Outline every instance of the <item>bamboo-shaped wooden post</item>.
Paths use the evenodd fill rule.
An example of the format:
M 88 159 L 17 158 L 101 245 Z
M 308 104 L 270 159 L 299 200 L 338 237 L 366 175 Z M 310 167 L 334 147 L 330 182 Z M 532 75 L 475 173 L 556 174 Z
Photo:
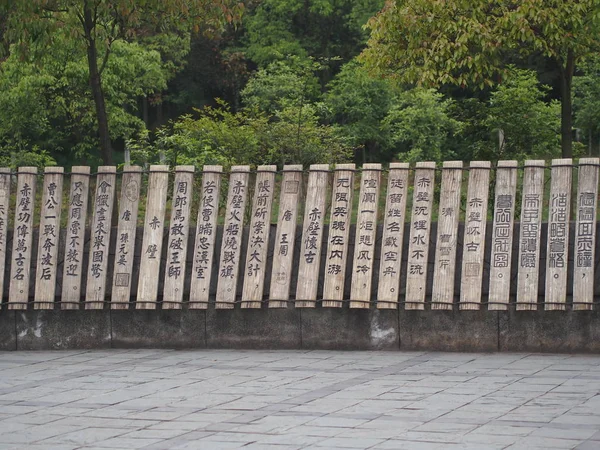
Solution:
M 100 166 L 96 180 L 96 191 L 94 199 L 94 210 L 92 224 L 89 257 L 85 309 L 102 309 L 104 305 L 107 277 L 107 272 L 111 231 L 111 225 L 116 185 L 116 166 Z
M 194 165 L 187 166 L 176 166 L 175 171 L 175 177 L 173 190 L 171 216 L 168 243 L 163 296 L 163 309 L 181 309 L 182 305 L 186 267 L 187 249 L 194 177 Z
M 490 176 L 491 162 L 483 161 L 472 161 L 470 167 L 466 210 L 462 265 L 460 310 L 476 310 L 480 309 L 482 290 L 485 243 Z
M 327 263 L 324 282 L 323 307 L 342 307 L 342 301 L 344 297 L 344 285 L 346 277 L 346 263 L 348 255 L 348 249 L 352 212 L 355 164 L 339 164 L 335 166 L 334 173 L 327 253 Z
M 261 308 L 264 286 L 267 258 L 267 253 L 270 231 L 271 215 L 275 183 L 276 165 L 258 166 L 257 172 L 248 242 L 247 248 L 241 308 Z
M 537 310 L 539 271 L 540 244 L 543 198 L 544 174 L 544 160 L 529 160 L 525 162 L 521 216 L 520 220 L 519 261 L 517 296 L 517 310 Z
M 190 288 L 190 309 L 204 309 L 208 308 L 215 248 L 216 234 L 220 195 L 222 166 L 205 165 L 203 169 L 202 190 L 197 220 L 193 263 Z
M 20 167 L 18 171 L 16 204 L 12 254 L 11 274 L 9 292 L 9 309 L 21 310 L 26 309 L 29 295 L 30 272 L 31 266 L 31 253 L 33 229 L 33 218 L 35 207 L 37 172 L 37 167 Z
M 66 235 L 61 304 L 61 309 L 78 309 L 82 294 L 81 284 L 83 269 L 83 259 L 89 197 L 90 166 L 73 166 L 71 173 L 71 183 L 68 201 L 68 215 Z
M 141 166 L 126 166 L 122 174 L 117 237 L 116 242 L 115 259 L 111 297 L 111 309 L 128 309 L 131 295 L 131 289 L 134 257 L 140 194 L 141 178 Z
M 545 310 L 564 310 L 566 306 L 567 284 L 567 266 L 569 242 L 569 230 L 571 203 L 572 175 L 572 159 L 553 159 L 551 173 L 551 188 L 550 188 L 546 262 L 545 305 Z
M 158 288 L 164 229 L 164 222 L 168 187 L 169 167 L 165 165 L 151 165 L 148 181 L 146 213 L 144 219 L 144 232 L 140 260 L 140 268 L 136 304 L 136 309 L 156 309 L 156 304 L 158 297 Z
M 326 205 L 326 199 L 329 176 L 329 168 L 327 164 L 315 164 L 310 166 L 309 176 L 306 196 L 305 211 L 303 227 L 300 261 L 298 272 L 298 278 L 296 294 L 296 307 L 315 307 L 317 295 L 323 232 L 323 227 Z
M 462 182 L 463 174 L 463 163 L 459 161 L 449 161 L 443 163 L 442 177 L 437 230 L 437 235 L 432 298 L 432 309 L 451 310 L 454 299 L 454 291 L 458 226 L 460 215 Z
M 510 299 L 512 247 L 514 230 L 514 219 L 517 178 L 517 161 L 499 161 L 496 173 L 495 194 L 491 257 L 489 296 L 489 310 L 506 310 Z
M 400 277 L 405 220 L 408 184 L 409 163 L 391 163 L 389 172 L 383 229 L 377 302 L 377 308 L 382 309 L 397 309 L 400 290 Z
M 221 249 L 221 253 L 217 287 L 216 304 L 216 309 L 233 309 L 235 304 L 240 262 L 244 219 L 248 190 L 250 167 L 246 166 L 235 166 L 231 168 L 227 201 L 227 207 Z
M 38 251 L 34 304 L 34 309 L 53 309 L 57 282 L 57 260 L 59 244 L 61 211 L 63 191 L 63 184 L 64 168 L 60 167 L 45 167 L 39 230 Z
M 288 304 L 293 266 L 293 257 L 295 250 L 295 238 L 297 223 L 298 205 L 302 196 L 302 165 L 285 165 L 283 171 L 283 178 L 280 198 L 275 245 L 271 278 L 269 307 L 278 308 L 286 308 Z
M 10 168 L 0 168 L 0 300 L 3 296 L 5 285 L 5 272 L 6 266 L 7 244 L 8 214 L 10 203 L 10 195 L 11 175 Z
M 381 164 L 364 164 L 362 174 L 356 232 L 350 302 L 350 308 L 370 308 L 372 277 L 374 260 L 380 183 L 381 175 Z
M 425 301 L 430 232 L 435 178 L 435 162 L 418 162 L 415 171 L 410 241 L 409 246 L 407 283 L 406 292 L 406 309 L 412 309 L 423 310 Z
M 594 274 L 596 235 L 596 223 L 599 168 L 600 159 L 596 158 L 580 158 L 579 163 L 578 188 L 576 202 L 576 218 L 574 267 L 573 284 L 573 310 L 591 310 L 594 297 Z

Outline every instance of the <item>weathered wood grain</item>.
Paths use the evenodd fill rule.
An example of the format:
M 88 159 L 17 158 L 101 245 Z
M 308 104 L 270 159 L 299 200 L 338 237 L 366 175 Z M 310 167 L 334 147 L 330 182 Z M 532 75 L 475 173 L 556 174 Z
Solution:
M 525 164 L 523 179 L 523 191 L 520 224 L 517 295 L 517 310 L 537 310 L 539 271 L 540 247 L 544 178 L 544 160 L 527 160 Z
M 438 219 L 432 298 L 432 309 L 451 310 L 454 299 L 454 291 L 458 227 L 461 205 L 461 195 L 463 172 L 463 163 L 459 161 L 448 161 L 443 163 Z
M 383 233 L 381 244 L 381 254 L 377 300 L 377 309 L 397 309 L 400 290 L 400 279 L 405 219 L 408 187 L 409 163 L 390 163 L 384 216 Z
M 269 307 L 276 308 L 286 308 L 288 305 L 293 267 L 293 260 L 295 249 L 295 236 L 297 223 L 298 207 L 302 197 L 302 165 L 285 165 L 283 171 L 283 177 L 279 201 L 278 218 L 272 269 L 269 299 Z
M 169 167 L 165 165 L 151 165 L 148 180 L 146 210 L 144 220 L 144 231 L 140 259 L 140 271 L 136 302 L 136 309 L 156 309 L 156 304 L 158 297 L 158 289 L 162 249 L 169 174 Z
M 465 221 L 465 227 L 462 264 L 460 306 L 460 310 L 477 310 L 481 307 L 486 228 L 491 164 L 486 161 L 472 161 L 470 165 Z
M 417 162 L 415 171 L 411 225 L 408 260 L 406 296 L 406 310 L 423 310 L 425 301 L 430 232 L 435 179 L 435 162 Z
M 573 296 L 573 310 L 591 310 L 594 299 L 594 272 L 596 237 L 596 224 L 599 169 L 600 158 L 581 158 L 579 161 L 578 188 L 576 202 L 576 223 L 574 253 Z
M 61 305 L 61 309 L 78 309 L 83 293 L 81 287 L 83 268 L 83 261 L 85 237 L 89 202 L 90 166 L 73 166 L 71 172 L 71 182 L 68 200 L 68 213 L 63 271 Z
M 34 309 L 53 309 L 57 283 L 57 260 L 59 244 L 61 211 L 62 205 L 63 187 L 64 167 L 46 167 L 43 184 L 38 246 L 38 252 L 34 301 Z
M 359 200 L 353 264 L 350 301 L 350 308 L 370 308 L 371 290 L 373 274 L 373 267 L 375 256 L 375 250 L 379 196 L 381 176 L 381 164 L 370 163 L 372 164 L 364 164 L 360 183 Z
M 203 169 L 202 186 L 202 193 L 198 213 L 194 249 L 194 254 L 190 288 L 190 309 L 208 309 L 210 286 L 214 263 L 216 233 L 218 220 L 222 170 L 222 166 L 205 165 Z
M 546 262 L 545 297 L 545 310 L 564 310 L 566 306 L 568 267 L 569 230 L 571 203 L 572 175 L 572 159 L 552 159 L 551 184 L 549 200 L 548 228 Z
M 169 229 L 167 255 L 163 296 L 163 309 L 181 309 L 183 300 L 184 284 L 186 269 L 187 247 L 189 234 L 190 214 L 192 201 L 195 169 L 193 165 L 175 166 L 175 175 L 172 199 L 170 224 Z
M 306 198 L 302 237 L 300 261 L 298 272 L 298 278 L 296 294 L 296 307 L 315 307 L 318 287 L 322 244 L 324 218 L 326 210 L 326 201 L 328 182 L 330 173 L 328 164 L 314 164 L 310 167 Z
M 334 176 L 327 248 L 327 259 L 325 273 L 323 300 L 322 307 L 342 307 L 344 296 L 344 287 L 346 276 L 346 266 L 348 255 L 348 248 L 352 215 L 355 164 L 337 164 L 334 169 Z
M 250 167 L 246 166 L 233 166 L 231 170 L 223 237 L 221 248 L 220 266 L 218 277 L 216 304 L 216 309 L 233 309 L 236 298 L 237 284 L 240 262 L 244 219 L 248 190 Z
M 267 252 L 269 239 L 272 207 L 275 185 L 275 173 L 277 168 L 274 164 L 266 166 L 258 166 L 254 194 L 248 244 L 247 248 L 241 308 L 261 308 L 263 295 L 267 258 Z

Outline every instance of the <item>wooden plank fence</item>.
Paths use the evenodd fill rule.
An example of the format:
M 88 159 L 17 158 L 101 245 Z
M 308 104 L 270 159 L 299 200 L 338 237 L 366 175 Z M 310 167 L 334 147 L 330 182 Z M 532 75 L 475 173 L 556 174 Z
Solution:
M 600 159 L 584 157 L 578 161 L 567 159 L 498 162 L 420 162 L 411 168 L 408 163 L 367 164 L 357 169 L 354 164 L 298 166 L 285 166 L 281 172 L 274 166 L 235 166 L 228 172 L 219 166 L 175 166 L 126 167 L 122 172 L 111 166 L 92 174 L 89 167 L 79 166 L 66 173 L 61 167 L 48 167 L 41 173 L 34 167 L 23 167 L 15 172 L 0 167 L 0 291 L 7 309 L 81 309 L 140 309 L 223 308 L 302 307 L 461 310 L 594 310 L 600 290 L 596 256 L 597 212 Z

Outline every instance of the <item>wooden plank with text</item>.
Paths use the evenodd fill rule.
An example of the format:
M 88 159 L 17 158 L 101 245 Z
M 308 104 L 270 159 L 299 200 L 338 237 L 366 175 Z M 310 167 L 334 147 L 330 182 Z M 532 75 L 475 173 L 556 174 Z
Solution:
M 481 306 L 485 242 L 491 163 L 486 161 L 472 161 L 469 168 L 469 180 L 467 196 L 462 263 L 460 305 L 460 310 L 478 310 Z
M 298 278 L 296 294 L 296 307 L 315 307 L 317 297 L 322 245 L 324 217 L 326 210 L 326 199 L 330 172 L 328 164 L 312 164 L 310 168 L 306 195 L 305 210 L 302 235 L 302 240 L 300 248 L 300 262 L 298 272 Z
M 569 230 L 571 203 L 572 173 L 572 159 L 552 159 L 551 184 L 549 200 L 548 229 L 546 261 L 545 310 L 562 310 L 566 309 L 567 283 L 567 268 L 569 241 Z
M 390 163 L 387 190 L 381 246 L 381 254 L 377 302 L 377 309 L 397 309 L 400 290 L 400 279 L 405 219 L 408 187 L 409 163 Z
M 295 250 L 295 238 L 297 223 L 298 207 L 302 194 L 302 165 L 285 165 L 283 169 L 283 178 L 279 202 L 278 218 L 270 286 L 269 307 L 278 308 L 284 308 L 288 307 L 293 266 L 293 257 Z
M 116 184 L 116 166 L 99 166 L 96 181 L 96 192 L 93 200 L 94 206 L 87 274 L 85 309 L 103 309 L 104 305 L 107 279 L 107 272 L 112 224 L 112 217 L 114 204 Z
M 435 162 L 417 162 L 415 171 L 413 199 L 407 273 L 406 300 L 405 309 L 410 310 L 423 310 L 425 305 L 427 271 L 429 252 L 429 246 L 435 178 Z
M 216 309 L 233 309 L 235 304 L 241 256 L 242 238 L 249 180 L 250 166 L 232 166 L 230 174 L 226 213 L 219 266 L 216 301 Z
M 342 307 L 342 301 L 344 297 L 344 287 L 346 276 L 346 266 L 348 255 L 348 248 L 352 215 L 355 164 L 337 164 L 334 169 L 334 175 L 327 250 L 327 259 L 325 273 L 323 300 L 322 307 Z
M 18 170 L 13 242 L 11 258 L 11 274 L 9 290 L 9 303 L 8 308 L 17 310 L 26 309 L 29 295 L 29 287 L 30 281 L 33 227 L 33 219 L 35 208 L 37 173 L 37 167 L 20 167 Z
M 261 308 L 263 295 L 267 258 L 267 252 L 270 232 L 271 214 L 275 184 L 275 175 L 277 167 L 273 165 L 258 166 L 257 172 L 248 242 L 241 304 L 241 308 Z
M 489 297 L 488 298 L 489 303 L 488 310 L 507 310 L 510 297 L 511 273 L 512 246 L 514 231 L 514 216 L 516 200 L 517 172 L 517 161 L 499 161 L 496 172 L 494 211 L 492 238 Z
M 111 297 L 111 309 L 128 309 L 130 300 L 136 237 L 141 183 L 141 166 L 126 166 L 123 172 L 121 182 L 121 192 L 119 208 L 118 223 Z
M 435 258 L 432 297 L 432 309 L 451 310 L 454 299 L 456 256 L 458 233 L 458 225 L 460 216 L 463 169 L 463 161 L 449 161 L 443 163 L 437 231 L 437 241 Z
M 576 202 L 576 220 L 574 258 L 573 291 L 573 310 L 591 310 L 594 299 L 594 269 L 595 259 L 597 203 L 598 189 L 599 167 L 600 160 L 596 158 L 580 158 L 579 163 L 578 188 Z
M 539 273 L 540 245 L 544 180 L 544 160 L 527 160 L 525 164 L 523 179 L 523 188 L 522 205 L 520 221 L 519 249 L 517 295 L 517 310 L 537 310 Z
M 167 256 L 165 268 L 165 276 L 163 296 L 163 309 L 180 309 L 182 308 L 189 230 L 190 216 L 193 193 L 194 174 L 195 170 L 193 165 L 175 166 L 175 176 L 173 190 L 171 216 L 169 226 Z
M 363 164 L 362 174 L 360 182 L 359 201 L 356 231 L 350 299 L 350 308 L 370 308 L 373 267 L 375 256 L 375 248 L 380 185 L 381 179 L 381 164 Z
M 61 211 L 62 204 L 64 167 L 46 167 L 44 177 L 38 243 L 38 251 L 34 303 L 34 309 L 53 309 L 56 291 L 57 279 L 57 260 L 59 244 Z
M 165 165 L 151 165 L 148 180 L 146 210 L 144 220 L 144 231 L 140 259 L 140 268 L 136 304 L 136 309 L 156 309 L 156 304 L 158 297 L 158 288 L 164 229 L 164 223 L 167 197 L 169 173 L 169 167 Z
M 218 218 L 221 182 L 222 166 L 204 165 L 203 171 L 201 196 L 197 219 L 193 263 L 190 287 L 190 301 L 189 308 L 194 309 L 207 309 L 209 300 L 210 288 L 214 262 L 216 234 Z
M 5 275 L 6 267 L 7 245 L 7 235 L 9 219 L 8 213 L 10 208 L 11 173 L 10 168 L 0 168 L 0 297 L 2 297 L 5 289 Z M 8 284 L 10 285 L 10 280 L 8 280 Z
M 61 309 L 78 309 L 82 294 L 81 283 L 82 279 L 85 236 L 89 200 L 90 166 L 73 166 L 71 172 L 71 182 L 68 200 L 68 213 L 63 271 L 61 305 Z

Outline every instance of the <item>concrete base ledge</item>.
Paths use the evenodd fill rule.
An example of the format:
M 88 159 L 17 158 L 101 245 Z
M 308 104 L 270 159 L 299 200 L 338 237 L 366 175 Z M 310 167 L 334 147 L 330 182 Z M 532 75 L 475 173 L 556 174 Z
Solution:
M 379 350 L 408 350 L 493 352 L 497 351 L 538 352 L 600 353 L 600 313 L 596 311 L 417 311 L 337 308 L 289 308 L 279 309 L 188 310 L 66 311 L 43 310 L 3 311 L 0 315 L 0 350 L 92 349 L 97 348 L 201 348 Z

